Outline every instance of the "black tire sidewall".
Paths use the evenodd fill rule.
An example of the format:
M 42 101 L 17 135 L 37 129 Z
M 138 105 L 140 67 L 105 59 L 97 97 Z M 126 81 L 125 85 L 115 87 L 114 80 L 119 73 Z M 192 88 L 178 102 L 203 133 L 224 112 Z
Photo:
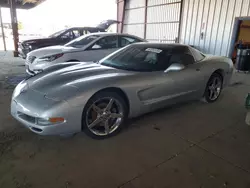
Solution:
M 122 129 L 124 127 L 124 123 L 127 118 L 128 114 L 128 109 L 127 105 L 125 101 L 120 95 L 115 92 L 104 91 L 96 94 L 91 97 L 85 106 L 82 115 L 82 130 L 89 136 L 95 139 L 103 139 L 117 135 Z M 120 102 L 124 112 L 124 117 L 120 125 L 115 131 L 108 135 L 102 136 L 97 135 L 91 132 L 87 126 L 86 123 L 86 113 L 88 109 L 93 103 L 94 102 L 101 98 L 105 98 L 106 97 L 110 97 L 114 98 Z
M 213 75 L 212 75 L 207 83 L 205 91 L 204 96 L 205 101 L 209 103 L 213 103 L 213 102 L 217 101 L 220 96 L 221 92 L 222 92 L 223 80 L 221 75 L 217 73 L 213 73 Z M 209 86 L 215 77 L 220 79 L 221 83 L 221 88 L 220 92 L 218 96 L 215 100 L 211 100 L 209 97 Z

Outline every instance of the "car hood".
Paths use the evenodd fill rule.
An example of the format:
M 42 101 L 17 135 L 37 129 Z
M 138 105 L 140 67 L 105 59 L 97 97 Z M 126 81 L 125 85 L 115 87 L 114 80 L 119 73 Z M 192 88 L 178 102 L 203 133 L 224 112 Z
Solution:
M 68 91 L 76 90 L 80 90 L 85 89 L 83 90 L 93 89 L 93 87 L 97 87 L 99 85 L 103 86 L 103 85 L 107 86 L 113 84 L 115 79 L 133 74 L 135 73 L 129 71 L 125 71 L 109 67 L 94 63 L 78 63 L 67 63 L 57 64 L 48 68 L 44 72 L 40 73 L 33 77 L 27 80 L 30 89 L 37 91 L 46 95 L 50 95 L 54 96 L 67 95 Z M 68 67 L 62 68 L 65 64 Z
M 30 52 L 28 55 L 29 56 L 34 56 L 38 58 L 41 57 L 48 56 L 60 53 L 66 53 L 71 52 L 80 51 L 79 48 L 69 47 L 63 46 L 59 46 L 60 45 L 56 46 L 53 46 L 41 48 Z
M 55 38 L 33 38 L 35 39 L 24 40 L 20 42 L 23 43 L 28 44 L 32 45 L 32 44 L 45 42 L 55 40 Z

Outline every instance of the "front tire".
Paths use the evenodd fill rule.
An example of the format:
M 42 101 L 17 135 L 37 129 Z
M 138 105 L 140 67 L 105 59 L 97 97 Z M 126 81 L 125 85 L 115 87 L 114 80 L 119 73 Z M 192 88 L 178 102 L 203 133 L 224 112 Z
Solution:
M 82 127 L 85 133 L 89 136 L 95 139 L 102 139 L 107 138 L 113 136 L 117 134 L 122 130 L 124 122 L 127 119 L 128 109 L 124 99 L 115 92 L 99 92 L 92 97 L 87 103 L 83 111 L 82 118 Z
M 222 90 L 223 80 L 222 76 L 221 75 L 217 73 L 213 73 L 208 82 L 205 90 L 204 97 L 205 98 L 203 98 L 205 102 L 210 103 L 214 102 L 218 99 L 220 95 Z

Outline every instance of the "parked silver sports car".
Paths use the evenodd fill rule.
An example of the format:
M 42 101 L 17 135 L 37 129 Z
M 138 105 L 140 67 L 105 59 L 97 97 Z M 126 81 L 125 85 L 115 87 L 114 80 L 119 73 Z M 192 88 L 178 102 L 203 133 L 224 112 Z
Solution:
M 233 72 L 233 65 L 231 60 L 225 57 L 208 56 L 188 46 L 175 44 L 151 43 L 136 43 L 123 48 L 102 59 L 99 63 L 84 63 L 72 62 L 57 64 L 46 69 L 42 73 L 23 81 L 15 88 L 12 99 L 11 106 L 11 112 L 14 117 L 32 131 L 42 135 L 61 135 L 79 132 L 83 130 L 89 135 L 95 138 L 105 138 L 116 134 L 122 129 L 124 120 L 170 105 L 183 101 L 204 97 L 205 101 L 209 102 L 213 102 L 217 100 L 221 92 L 222 88 L 228 84 Z

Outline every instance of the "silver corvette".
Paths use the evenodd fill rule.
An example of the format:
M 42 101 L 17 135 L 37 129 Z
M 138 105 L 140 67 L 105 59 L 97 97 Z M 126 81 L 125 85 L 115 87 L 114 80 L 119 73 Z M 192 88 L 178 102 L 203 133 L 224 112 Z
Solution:
M 109 55 L 97 63 L 88 63 L 70 62 L 57 64 L 46 69 L 41 73 L 22 81 L 14 90 L 11 103 L 11 112 L 14 117 L 32 131 L 42 135 L 62 135 L 73 134 L 84 130 L 88 135 L 94 138 L 105 138 L 117 134 L 122 128 L 126 119 L 138 116 L 148 112 L 184 101 L 202 98 L 207 102 L 213 102 L 217 100 L 222 90 L 230 81 L 233 71 L 233 64 L 230 58 L 205 55 L 197 50 L 185 45 L 156 43 L 136 43 L 123 48 Z

